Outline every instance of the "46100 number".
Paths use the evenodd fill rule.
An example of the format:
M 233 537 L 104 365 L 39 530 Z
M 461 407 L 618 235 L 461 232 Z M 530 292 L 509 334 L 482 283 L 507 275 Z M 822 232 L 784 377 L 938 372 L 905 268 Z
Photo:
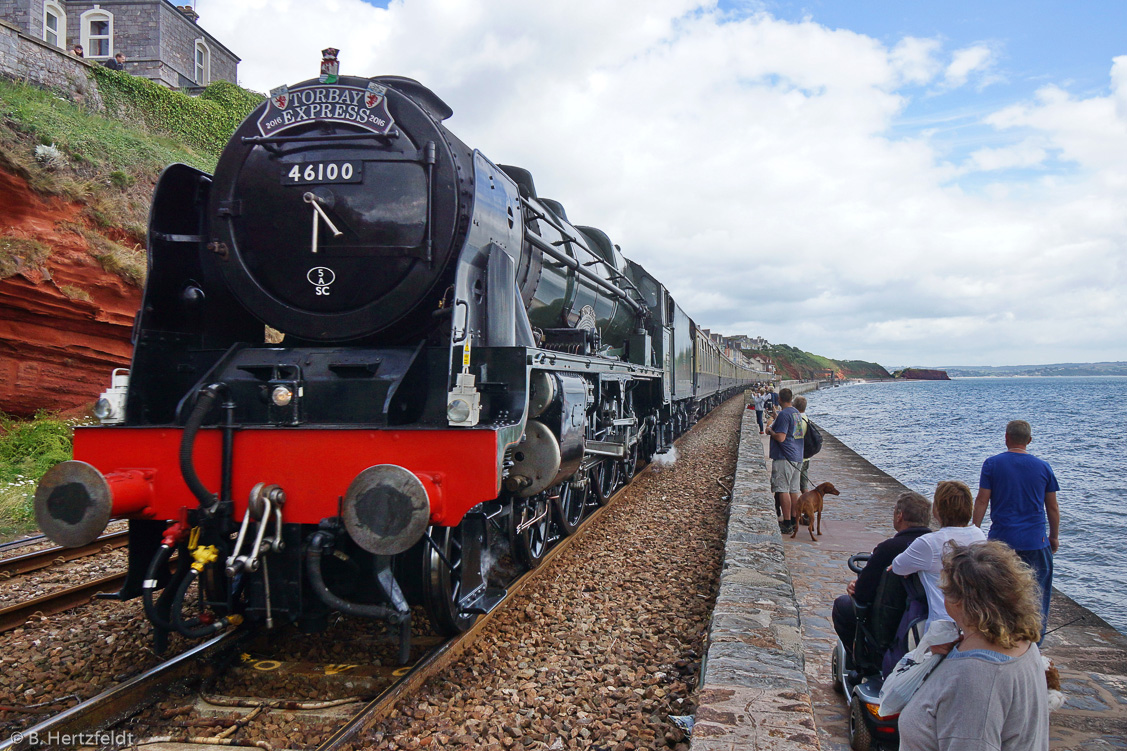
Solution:
M 299 185 L 333 183 L 358 183 L 362 181 L 362 161 L 344 161 L 342 162 L 311 162 L 293 165 L 288 170 L 283 166 L 282 180 L 283 184 Z

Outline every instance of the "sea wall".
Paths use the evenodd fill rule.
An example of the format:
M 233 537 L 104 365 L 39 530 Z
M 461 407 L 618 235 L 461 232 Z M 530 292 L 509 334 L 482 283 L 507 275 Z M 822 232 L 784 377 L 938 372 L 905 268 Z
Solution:
M 779 388 L 790 388 L 794 395 L 802 394 L 812 391 L 817 390 L 822 382 L 813 381 L 787 380 L 779 382 Z
M 819 748 L 804 665 L 798 603 L 785 559 L 760 438 L 753 412 L 744 410 L 720 587 L 708 637 L 691 746 L 694 751 L 727 751 L 731 749 L 795 751 Z
M 896 497 L 907 488 L 824 430 L 824 448 L 813 464 L 817 478 L 832 479 L 840 493 L 829 504 L 816 542 L 804 526 L 794 539 L 779 536 L 764 458 L 765 447 L 750 410 L 744 410 L 723 566 L 702 667 L 698 708 L 691 746 L 694 751 L 831 749 L 848 748 L 849 710 L 844 698 L 833 690 L 830 657 L 836 637 L 830 618 L 830 606 L 854 576 L 842 565 L 850 553 L 871 549 L 892 532 L 891 513 Z M 1066 704 L 1050 715 L 1052 750 L 1121 748 L 1127 723 L 1127 637 L 1059 591 L 1054 589 L 1048 632 L 1043 650 L 1059 670 Z

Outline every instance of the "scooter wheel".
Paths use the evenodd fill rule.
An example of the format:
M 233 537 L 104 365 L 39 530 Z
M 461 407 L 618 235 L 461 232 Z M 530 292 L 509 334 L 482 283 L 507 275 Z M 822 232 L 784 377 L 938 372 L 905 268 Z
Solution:
M 850 720 L 849 724 L 850 748 L 854 751 L 870 751 L 872 744 L 872 736 L 871 731 L 865 720 L 864 714 L 865 710 L 859 697 L 855 694 L 850 702 Z
M 834 691 L 839 694 L 844 694 L 844 685 L 842 679 L 842 669 L 838 646 L 835 645 L 832 652 L 831 666 L 832 684 Z

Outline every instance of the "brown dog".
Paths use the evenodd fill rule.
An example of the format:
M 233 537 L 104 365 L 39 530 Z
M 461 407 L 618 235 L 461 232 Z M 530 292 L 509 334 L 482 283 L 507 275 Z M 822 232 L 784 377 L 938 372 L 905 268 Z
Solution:
M 817 514 L 817 533 L 821 535 L 821 517 L 823 509 L 823 499 L 826 494 L 841 495 L 831 482 L 824 482 L 802 494 L 799 498 L 793 511 L 793 517 L 795 521 L 795 528 L 791 536 L 793 540 L 796 537 L 802 517 L 806 516 L 812 540 L 817 541 L 814 531 L 815 527 L 815 514 Z

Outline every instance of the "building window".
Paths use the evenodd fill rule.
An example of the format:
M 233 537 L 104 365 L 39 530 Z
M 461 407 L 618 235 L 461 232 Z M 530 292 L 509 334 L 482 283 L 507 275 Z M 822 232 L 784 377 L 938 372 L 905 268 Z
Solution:
M 195 48 L 195 80 L 198 85 L 205 86 L 210 83 L 210 50 L 206 43 L 201 39 L 196 41 Z
M 44 4 L 44 30 L 43 39 L 50 44 L 62 48 L 66 41 L 66 14 L 58 3 L 49 1 Z
M 80 26 L 81 32 L 81 42 L 84 48 L 86 58 L 107 59 L 113 57 L 113 18 L 112 14 L 95 6 L 95 9 L 82 13 Z

